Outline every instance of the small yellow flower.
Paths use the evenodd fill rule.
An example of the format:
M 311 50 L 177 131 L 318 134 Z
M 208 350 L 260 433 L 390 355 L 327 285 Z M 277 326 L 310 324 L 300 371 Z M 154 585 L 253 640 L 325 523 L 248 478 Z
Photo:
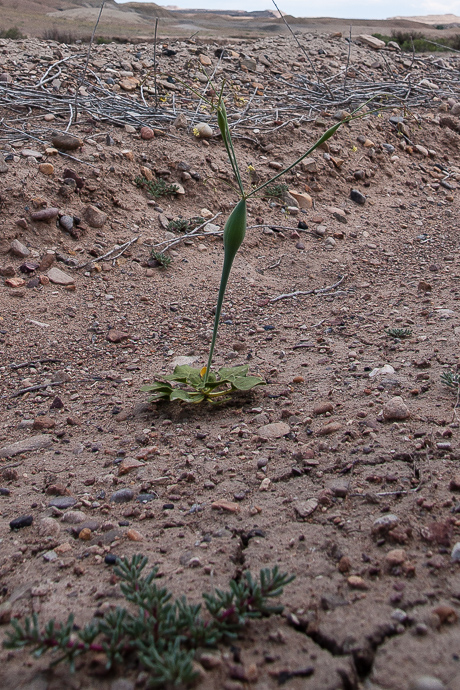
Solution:
M 355 152 L 358 150 L 356 146 L 354 144 L 352 147 L 352 151 Z
M 200 133 L 197 127 L 194 127 L 193 129 L 193 133 L 195 137 L 199 138 L 200 137 Z
M 249 164 L 247 168 L 248 172 L 251 173 L 255 172 L 255 169 L 253 165 L 251 164 Z

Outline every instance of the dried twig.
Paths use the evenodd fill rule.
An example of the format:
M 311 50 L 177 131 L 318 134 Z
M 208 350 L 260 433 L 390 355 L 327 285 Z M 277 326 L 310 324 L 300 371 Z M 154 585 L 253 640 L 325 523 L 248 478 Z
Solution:
M 103 255 L 90 260 L 87 262 L 78 265 L 74 268 L 79 269 L 84 268 L 91 265 L 91 264 L 105 259 L 110 258 L 110 260 L 114 260 L 120 256 L 133 244 L 139 240 L 140 234 L 125 243 L 121 246 L 112 248 L 110 251 Z M 112 256 L 113 252 L 118 252 L 116 255 Z
M 78 117 L 78 99 L 79 89 L 83 81 L 85 80 L 87 71 L 92 47 L 96 30 L 100 20 L 105 3 L 105 0 L 102 0 L 98 17 L 93 30 L 90 41 L 87 54 L 86 61 L 81 79 L 77 85 L 75 93 L 75 107 L 74 122 L 76 122 Z
M 282 294 L 270 299 L 270 302 L 274 303 L 280 300 L 299 296 L 300 295 L 320 294 L 325 292 L 329 292 L 337 287 L 344 281 L 347 276 L 343 275 L 335 284 L 323 288 L 319 288 L 307 291 L 303 291 L 299 290 L 291 293 Z

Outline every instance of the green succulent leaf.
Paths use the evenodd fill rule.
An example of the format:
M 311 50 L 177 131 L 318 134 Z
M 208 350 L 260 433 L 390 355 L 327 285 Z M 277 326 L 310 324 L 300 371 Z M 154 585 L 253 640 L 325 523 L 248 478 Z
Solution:
M 265 385 L 265 381 L 261 377 L 253 376 L 240 377 L 235 377 L 235 378 L 231 380 L 232 387 L 238 390 L 243 391 L 247 391 L 253 388 L 258 385 Z

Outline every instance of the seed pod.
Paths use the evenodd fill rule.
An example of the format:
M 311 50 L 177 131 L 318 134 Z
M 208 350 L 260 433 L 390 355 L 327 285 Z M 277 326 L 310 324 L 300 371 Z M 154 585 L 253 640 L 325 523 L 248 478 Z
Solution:
M 246 216 L 247 208 L 246 199 L 242 198 L 235 207 L 227 220 L 224 230 L 223 236 L 224 248 L 224 260 L 221 277 L 218 299 L 216 308 L 213 332 L 208 362 L 204 379 L 206 384 L 209 375 L 218 328 L 222 305 L 225 292 L 233 261 L 244 239 L 246 230 Z

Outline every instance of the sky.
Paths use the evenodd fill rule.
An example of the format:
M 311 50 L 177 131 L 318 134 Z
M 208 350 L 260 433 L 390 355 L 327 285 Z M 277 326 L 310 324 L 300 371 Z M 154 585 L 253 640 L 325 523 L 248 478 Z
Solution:
M 454 14 L 460 16 L 460 0 L 346 0 L 310 0 L 306 2 L 302 0 L 276 0 L 279 7 L 283 12 L 298 17 L 327 17 L 369 19 L 383 19 L 396 16 L 418 16 L 430 14 Z M 222 9 L 245 10 L 249 11 L 271 9 L 275 9 L 270 0 L 253 0 L 249 3 L 245 0 L 153 0 L 160 6 L 174 5 L 183 8 L 209 9 L 213 10 Z M 130 0 L 115 0 L 121 4 Z M 141 2 L 145 2 L 150 0 L 136 0 Z

